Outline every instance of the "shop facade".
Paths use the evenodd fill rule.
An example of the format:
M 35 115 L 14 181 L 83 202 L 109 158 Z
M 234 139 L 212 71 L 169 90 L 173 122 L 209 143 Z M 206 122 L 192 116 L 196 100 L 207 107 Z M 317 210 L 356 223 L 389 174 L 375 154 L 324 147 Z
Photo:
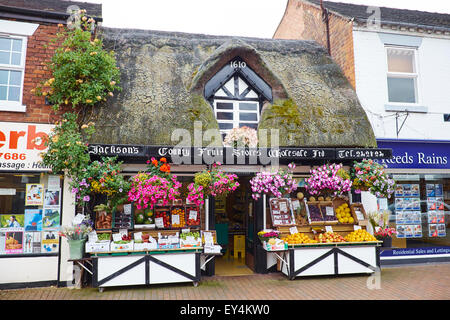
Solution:
M 55 285 L 65 280 L 66 274 L 71 281 L 73 268 L 61 270 L 61 258 L 66 259 L 67 244 L 59 239 L 58 230 L 63 218 L 63 211 L 74 211 L 73 200 L 63 173 L 55 174 L 41 164 L 40 153 L 46 150 L 44 140 L 50 135 L 55 122 L 59 120 L 63 111 L 55 112 L 44 96 L 38 97 L 32 91 L 43 80 L 48 80 L 52 76 L 45 65 L 53 54 L 57 45 L 55 41 L 61 26 L 66 24 L 70 15 L 67 11 L 68 7 L 89 9 L 91 15 L 101 18 L 101 5 L 76 2 L 46 1 L 3 1 L 0 5 L 0 242 L 0 288 L 10 288 Z
M 381 160 L 387 167 L 387 171 L 392 174 L 398 185 L 394 197 L 388 202 L 383 202 L 381 206 L 388 207 L 392 212 L 391 223 L 400 232 L 393 240 L 393 248 L 381 254 L 382 264 L 403 263 L 433 261 L 448 261 L 450 252 L 449 232 L 450 188 L 449 184 L 450 180 L 450 141 L 429 140 L 377 139 L 379 147 L 392 148 L 393 158 Z

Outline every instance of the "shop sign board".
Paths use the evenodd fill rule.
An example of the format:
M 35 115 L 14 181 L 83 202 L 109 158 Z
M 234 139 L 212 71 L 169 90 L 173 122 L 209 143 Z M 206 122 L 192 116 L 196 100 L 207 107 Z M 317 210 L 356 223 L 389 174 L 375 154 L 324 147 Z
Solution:
M 392 149 L 392 159 L 384 159 L 380 161 L 382 164 L 386 164 L 388 168 L 435 169 L 450 169 L 450 141 L 440 141 L 390 140 L 383 140 L 379 139 L 377 143 L 379 147 Z
M 433 255 L 446 254 L 450 254 L 450 247 L 422 247 L 420 248 L 404 248 L 390 249 L 382 250 L 380 254 L 380 256 L 385 257 L 406 256 L 413 255 L 411 256 L 422 255 Z
M 291 147 L 267 148 L 200 147 L 162 146 L 122 145 L 93 144 L 89 146 L 90 154 L 94 156 L 118 156 L 124 158 L 135 158 L 144 159 L 165 157 L 177 164 L 211 164 L 215 162 L 219 162 L 223 164 L 252 164 L 267 165 L 272 164 L 274 160 L 284 163 L 292 161 L 297 162 L 306 161 L 319 161 L 356 160 L 365 158 L 378 159 L 389 158 L 392 154 L 390 149 L 337 148 L 313 148 Z
M 0 122 L 0 171 L 47 171 L 50 169 L 44 166 L 41 161 L 40 153 L 47 149 L 44 142 L 49 136 L 54 125 L 47 124 L 8 122 Z

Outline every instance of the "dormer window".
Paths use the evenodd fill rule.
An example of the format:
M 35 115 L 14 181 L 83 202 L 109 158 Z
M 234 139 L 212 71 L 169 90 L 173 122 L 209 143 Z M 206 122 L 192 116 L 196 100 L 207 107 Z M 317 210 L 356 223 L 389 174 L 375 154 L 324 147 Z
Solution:
M 219 71 L 216 75 L 211 78 L 205 86 L 205 96 L 210 102 L 219 125 L 220 131 L 224 137 L 231 129 L 245 126 L 257 129 L 260 118 L 262 104 L 265 100 L 272 101 L 272 92 L 270 87 L 252 70 L 246 64 L 242 59 L 238 58 L 231 61 Z

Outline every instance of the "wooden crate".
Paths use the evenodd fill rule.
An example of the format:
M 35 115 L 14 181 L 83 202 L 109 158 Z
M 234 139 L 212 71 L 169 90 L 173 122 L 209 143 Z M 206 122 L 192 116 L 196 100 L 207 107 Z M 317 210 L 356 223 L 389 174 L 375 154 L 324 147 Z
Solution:
M 335 225 L 339 223 L 336 217 L 335 209 L 332 201 L 319 201 L 319 208 L 323 218 L 324 218 L 324 224 L 327 225 Z M 325 209 L 327 207 L 332 207 L 333 209 L 335 220 L 325 220 L 325 218 L 324 214 L 326 214 Z
M 319 201 L 308 201 L 307 203 L 306 201 L 307 209 L 307 214 L 308 220 L 310 225 L 323 225 L 326 223 L 323 220 L 323 216 L 321 221 L 311 221 L 309 209 L 310 204 L 312 206 L 317 206 L 320 213 Z
M 367 226 L 368 224 L 368 218 L 363 205 L 361 204 L 363 203 L 354 203 L 350 205 L 350 207 L 352 214 L 354 217 L 355 221 L 358 221 L 358 224 L 361 226 Z M 358 219 L 356 213 L 357 209 L 358 210 L 363 214 L 364 218 L 363 220 Z
M 333 201 L 333 205 L 335 212 L 338 207 L 345 203 L 347 203 L 348 206 L 350 210 L 350 213 L 354 220 L 354 223 L 342 223 L 338 222 L 339 225 L 353 225 L 358 224 L 358 220 L 355 214 L 351 208 L 351 204 L 349 202 L 348 198 L 344 197 L 346 198 L 338 197 L 340 198 L 335 198 Z

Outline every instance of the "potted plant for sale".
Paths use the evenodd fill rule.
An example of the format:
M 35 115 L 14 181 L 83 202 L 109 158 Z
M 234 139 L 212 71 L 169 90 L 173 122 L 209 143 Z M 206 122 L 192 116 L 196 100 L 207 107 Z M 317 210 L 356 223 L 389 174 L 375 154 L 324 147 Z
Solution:
M 343 196 L 346 192 L 351 191 L 352 181 L 348 178 L 342 173 L 342 165 L 333 163 L 331 164 L 326 164 L 315 169 L 310 169 L 310 177 L 305 180 L 305 186 L 308 193 L 314 196 L 321 196 L 325 198 L 330 197 L 336 197 Z
M 85 243 L 87 239 L 88 234 L 92 231 L 92 223 L 88 215 L 78 224 L 73 224 L 69 226 L 63 226 L 58 234 L 59 236 L 67 238 L 69 246 L 70 252 L 70 260 L 78 260 L 83 258 L 85 249 Z
M 260 172 L 255 175 L 250 181 L 252 192 L 252 196 L 254 200 L 258 200 L 263 193 L 271 195 L 277 198 L 281 198 L 285 195 L 289 194 L 297 189 L 297 183 L 293 176 L 293 169 L 295 168 L 295 164 L 292 163 L 288 165 L 288 170 L 281 169 L 276 172 Z
M 374 195 L 378 197 L 390 198 L 395 190 L 395 181 L 389 178 L 388 174 L 385 171 L 385 167 L 382 165 L 373 161 L 374 160 L 363 159 L 360 163 L 355 161 L 350 173 L 353 184 L 353 188 L 358 192 L 363 191 L 369 191 Z
M 395 228 L 391 228 L 388 224 L 390 212 L 389 210 L 386 210 L 382 212 L 377 211 L 369 212 L 368 214 L 369 218 L 369 222 L 370 222 L 374 230 L 374 235 L 376 239 L 383 242 L 382 247 L 392 247 L 392 238 L 397 232 Z

